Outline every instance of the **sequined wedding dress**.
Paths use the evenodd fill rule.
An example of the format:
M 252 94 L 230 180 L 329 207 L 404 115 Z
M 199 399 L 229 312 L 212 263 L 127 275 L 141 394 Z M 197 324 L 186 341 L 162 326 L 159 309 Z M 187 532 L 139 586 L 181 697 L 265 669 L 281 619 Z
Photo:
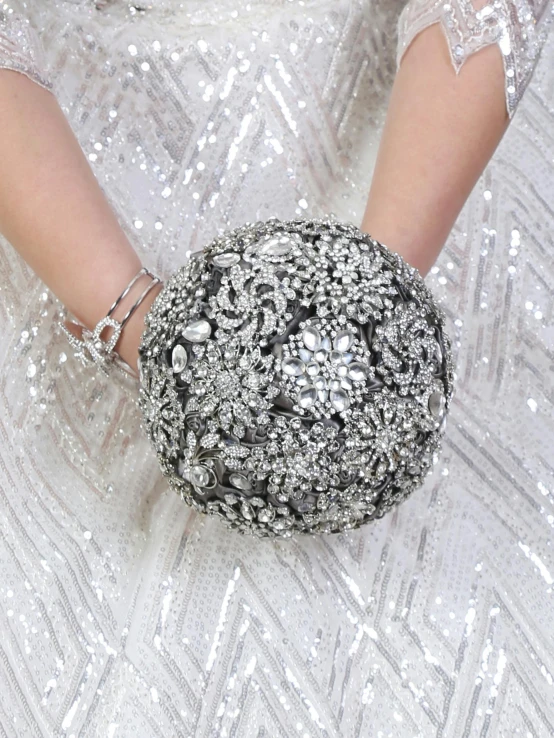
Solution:
M 2 736 L 186 737 L 501 737 L 554 735 L 554 457 L 554 298 L 554 47 L 551 3 L 500 0 L 473 14 L 466 0 L 317 0 L 32 0 L 0 3 L 0 66 L 23 72 L 57 96 L 103 189 L 146 265 L 164 277 L 221 230 L 268 217 L 336 216 L 360 224 L 396 64 L 414 35 L 431 22 L 441 22 L 455 66 L 488 43 L 497 43 L 503 55 L 510 128 L 464 207 L 428 282 L 447 314 L 455 352 L 457 388 L 439 463 L 423 488 L 381 521 L 335 536 L 263 541 L 240 535 L 187 507 L 167 487 L 140 427 L 133 387 L 77 364 L 55 324 L 60 305 L 5 239 L 0 239 L 0 722 Z

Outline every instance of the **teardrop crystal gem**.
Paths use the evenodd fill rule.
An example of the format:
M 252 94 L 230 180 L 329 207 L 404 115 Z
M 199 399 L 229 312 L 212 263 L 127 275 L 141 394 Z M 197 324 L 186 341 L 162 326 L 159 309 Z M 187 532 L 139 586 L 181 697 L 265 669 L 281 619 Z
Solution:
M 200 465 L 195 465 L 190 470 L 189 477 L 191 482 L 197 486 L 201 487 L 205 487 L 209 481 L 209 477 L 208 470 L 204 467 Z
M 264 242 L 258 247 L 258 255 L 283 256 L 288 254 L 292 247 L 292 242 L 284 237 L 280 239 L 272 238 Z
M 321 390 L 326 389 L 326 382 L 325 378 L 321 376 L 316 376 L 313 381 L 313 385 L 317 388 L 315 389 Z
M 258 245 L 257 243 L 253 243 L 246 247 L 243 253 L 243 257 L 246 261 L 251 262 L 255 259 L 257 253 Z
M 241 512 L 244 517 L 248 520 L 253 520 L 255 516 L 253 509 L 247 502 L 243 502 L 241 506 Z
M 299 376 L 303 374 L 304 370 L 304 364 L 299 358 L 293 357 L 288 356 L 283 359 L 281 365 L 284 373 L 290 376 Z
M 315 327 L 309 326 L 304 329 L 302 336 L 305 345 L 310 351 L 314 352 L 320 347 L 321 341 L 321 337 L 319 332 Z
M 317 393 L 317 395 L 319 402 L 324 403 L 328 400 L 328 391 L 325 389 L 319 389 Z
M 330 396 L 331 405 L 338 411 L 344 411 L 349 407 L 350 403 L 347 393 L 340 389 L 331 391 Z
M 317 397 L 317 392 L 315 388 L 311 385 L 307 385 L 301 389 L 298 395 L 298 403 L 302 408 L 307 409 L 311 407 L 315 404 Z
M 331 342 L 328 336 L 324 336 L 322 339 L 321 344 L 322 349 L 327 350 L 325 351 L 330 351 L 332 347 Z
M 443 354 L 442 349 L 440 343 L 437 342 L 435 351 L 435 355 L 436 361 L 439 367 L 443 366 L 442 365 L 443 359 Z
M 348 378 L 346 377 L 341 380 L 340 385 L 342 389 L 347 390 L 351 390 L 353 386 L 352 381 Z
M 177 344 L 174 348 L 172 352 L 172 364 L 173 372 L 177 374 L 181 373 L 185 368 L 187 364 L 187 355 L 186 350 L 182 344 Z
M 202 320 L 197 320 L 189 324 L 183 331 L 182 335 L 187 340 L 194 343 L 200 343 L 205 341 L 211 334 L 211 327 L 207 320 L 200 319 Z
M 352 362 L 348 367 L 348 377 L 354 381 L 362 381 L 367 378 L 369 372 L 368 367 L 360 362 Z
M 311 360 L 313 355 L 312 352 L 305 348 L 300 348 L 298 351 L 300 357 L 303 361 L 307 363 Z
M 336 365 L 343 363 L 343 356 L 341 352 L 340 351 L 332 350 L 329 355 L 329 359 L 331 363 L 331 364 Z
M 236 264 L 240 261 L 240 255 L 236 253 L 232 252 L 229 252 L 217 255 L 213 258 L 213 262 L 216 266 L 225 268 L 230 267 Z
M 352 360 L 354 355 L 350 352 L 344 352 L 342 355 L 342 362 L 345 364 L 349 364 Z
M 340 330 L 342 331 L 338 331 L 333 341 L 333 348 L 338 351 L 344 352 L 348 350 L 352 345 L 354 338 L 353 334 L 349 331 L 345 330 Z
M 438 391 L 433 391 L 429 397 L 428 403 L 429 409 L 431 413 L 435 418 L 439 419 L 443 417 L 445 409 L 445 398 L 443 394 Z
M 230 475 L 229 479 L 232 484 L 239 489 L 247 491 L 251 489 L 251 484 L 247 478 L 243 475 L 238 473 L 234 473 Z

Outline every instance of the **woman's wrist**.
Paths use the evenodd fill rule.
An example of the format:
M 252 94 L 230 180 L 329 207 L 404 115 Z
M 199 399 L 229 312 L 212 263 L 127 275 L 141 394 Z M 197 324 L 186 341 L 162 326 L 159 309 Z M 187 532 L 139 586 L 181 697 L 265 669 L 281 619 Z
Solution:
M 71 314 L 92 331 L 141 268 L 141 261 L 104 194 L 55 96 L 25 76 L 11 70 L 0 70 L 0 160 L 3 166 L 0 181 L 0 231 Z M 135 369 L 141 330 L 146 307 L 156 295 L 152 288 L 141 310 L 137 309 L 123 329 L 119 342 L 124 359 Z M 112 316 L 120 321 L 148 283 L 143 276 Z M 80 339 L 80 329 L 66 322 L 67 329 Z
M 163 287 L 163 282 L 153 286 L 133 313 L 126 323 L 123 329 L 119 340 L 115 347 L 116 351 L 122 359 L 136 371 L 138 371 L 138 350 L 142 335 L 146 327 L 144 321 L 145 317 L 157 296 Z M 143 289 L 146 281 L 141 284 Z
M 415 37 L 405 53 L 394 82 L 361 229 L 399 254 L 425 277 L 441 252 L 465 202 L 509 124 L 505 103 L 502 57 L 496 45 L 490 45 L 468 58 L 458 75 L 453 68 L 443 30 L 438 23 L 426 28 Z
M 418 236 L 415 228 L 404 228 L 400 219 L 392 219 L 387 216 L 387 210 L 379 206 L 378 201 L 371 198 L 368 201 L 364 217 L 360 229 L 370 235 L 375 239 L 386 246 L 392 251 L 401 255 L 407 263 L 418 269 L 422 277 L 425 277 L 431 268 L 442 248 L 448 234 L 431 233 L 428 228 L 425 240 Z
M 146 327 L 144 320 L 155 299 L 163 287 L 163 282 L 156 282 L 149 289 L 124 324 L 114 350 L 132 369 L 138 373 L 138 351 L 143 333 Z M 145 274 L 140 276 L 109 316 L 121 324 L 125 315 L 151 283 L 152 277 Z M 99 294 L 110 296 L 110 307 L 123 292 L 140 269 L 140 265 L 128 279 L 110 281 L 107 287 L 103 283 L 99 288 Z M 103 308 L 99 311 L 99 306 L 95 305 L 94 320 L 87 317 L 76 316 L 82 325 L 92 332 L 100 321 L 108 315 L 109 307 Z M 65 328 L 78 339 L 82 340 L 82 331 L 81 326 L 68 319 L 64 324 Z M 100 334 L 101 340 L 108 341 L 114 330 L 106 326 Z M 89 303 L 84 311 L 89 317 L 93 312 Z M 113 284 L 121 285 L 115 293 L 109 286 Z

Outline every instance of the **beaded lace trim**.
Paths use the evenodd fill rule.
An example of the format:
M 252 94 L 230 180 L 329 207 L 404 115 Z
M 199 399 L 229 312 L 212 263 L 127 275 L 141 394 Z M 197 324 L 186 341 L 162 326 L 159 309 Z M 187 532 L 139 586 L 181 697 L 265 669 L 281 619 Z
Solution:
M 419 32 L 430 25 L 439 22 L 445 34 L 452 62 L 457 75 L 468 57 L 489 44 L 497 43 L 502 54 L 505 77 L 505 95 L 508 114 L 512 118 L 534 69 L 554 16 L 554 4 L 549 0 L 494 0 L 477 10 L 470 0 L 409 0 L 399 16 L 398 23 L 397 69 L 411 42 Z
M 38 35 L 27 19 L 16 13 L 7 13 L 0 10 L 0 67 L 21 72 L 43 87 L 51 91 L 53 90 L 53 83 Z
M 417 34 L 434 23 L 440 23 L 446 38 L 453 66 L 458 74 L 469 55 L 490 44 L 497 43 L 502 54 L 505 77 L 505 95 L 508 114 L 511 119 L 530 79 L 554 17 L 554 3 L 550 0 L 496 0 L 476 10 L 471 0 L 409 0 L 399 15 L 397 26 L 398 36 L 396 60 L 398 68 L 408 47 Z M 46 89 L 52 90 L 53 83 L 38 35 L 27 19 L 19 14 L 0 11 L 0 67 L 22 72 Z

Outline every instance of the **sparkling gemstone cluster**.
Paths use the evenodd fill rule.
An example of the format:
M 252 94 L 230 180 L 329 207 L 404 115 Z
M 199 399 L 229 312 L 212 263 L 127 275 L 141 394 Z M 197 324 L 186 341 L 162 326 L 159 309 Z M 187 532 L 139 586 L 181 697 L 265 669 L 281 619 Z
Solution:
M 301 324 L 302 332 L 292 336 L 283 347 L 285 355 L 281 362 L 281 370 L 283 381 L 288 380 L 297 389 L 295 411 L 302 415 L 307 411 L 315 410 L 322 413 L 327 417 L 334 413 L 346 411 L 353 401 L 362 401 L 368 378 L 374 379 L 375 368 L 370 365 L 371 356 L 368 350 L 364 351 L 356 337 L 356 327 L 341 328 L 341 322 L 322 319 L 314 324 L 308 320 L 305 324 Z
M 140 386 L 139 399 L 145 429 L 171 487 L 195 510 L 219 516 L 232 530 L 261 537 L 289 537 L 295 534 L 337 533 L 381 517 L 419 487 L 437 459 L 453 390 L 451 343 L 445 331 L 445 316 L 417 271 L 396 254 L 351 223 L 322 219 L 283 221 L 275 218 L 244 225 L 220 236 L 170 276 L 147 315 L 139 353 Z

